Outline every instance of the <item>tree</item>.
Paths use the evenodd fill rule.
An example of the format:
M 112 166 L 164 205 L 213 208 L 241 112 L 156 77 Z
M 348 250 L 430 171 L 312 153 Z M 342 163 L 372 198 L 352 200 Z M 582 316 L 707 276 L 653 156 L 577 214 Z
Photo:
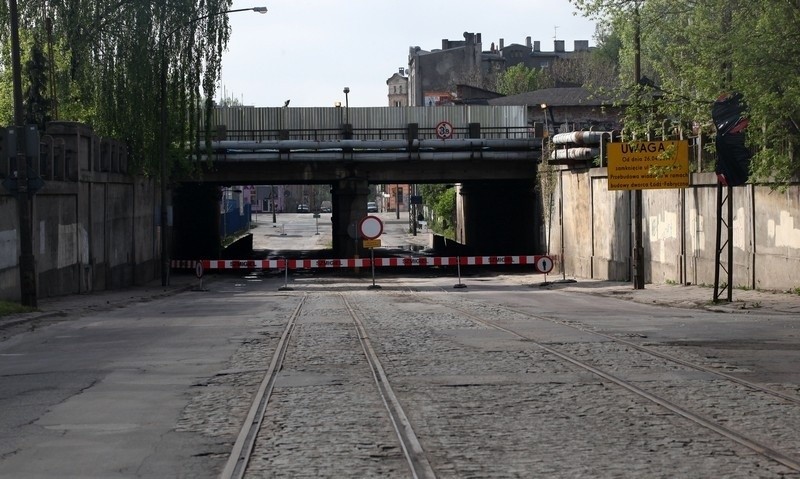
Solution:
M 523 93 L 539 89 L 543 87 L 544 75 L 542 71 L 529 68 L 522 64 L 518 64 L 508 68 L 498 76 L 497 80 L 496 91 L 507 96 Z
M 34 44 L 36 49 L 23 49 L 23 64 L 27 65 L 23 78 L 28 91 L 27 108 L 35 116 L 88 123 L 99 135 L 127 140 L 131 148 L 133 166 L 146 175 L 157 170 L 158 160 L 160 99 L 158 94 L 162 54 L 167 55 L 167 96 L 170 132 L 177 132 L 177 140 L 170 144 L 171 158 L 186 158 L 185 150 L 198 125 L 197 121 L 202 107 L 210 107 L 220 73 L 221 57 L 230 35 L 227 15 L 218 13 L 230 9 L 232 0 L 182 0 L 170 2 L 158 2 L 123 0 L 95 0 L 91 2 L 20 2 L 20 34 L 23 45 Z M 8 13 L 5 1 L 0 8 L 0 40 L 8 39 Z M 13 117 L 13 107 L 10 101 L 0 101 L 0 118 L 9 123 Z M 5 64 L 0 77 L 0 88 L 10 90 L 10 68 Z
M 712 135 L 711 104 L 722 92 L 740 92 L 748 107 L 746 113 L 750 121 L 747 137 L 748 146 L 755 154 L 751 163 L 753 178 L 786 185 L 800 169 L 800 159 L 797 154 L 800 137 L 800 75 L 800 4 L 783 0 L 698 0 L 683 3 L 666 0 L 571 0 L 585 13 L 612 27 L 622 40 L 620 77 L 628 96 L 638 91 L 659 97 L 650 106 L 631 110 L 624 116 L 627 123 L 634 115 L 649 114 L 651 118 L 669 118 L 682 124 L 697 123 Z M 633 84 L 633 60 L 636 47 L 633 34 L 635 17 L 641 28 L 641 65 L 643 74 L 653 81 L 642 88 Z
M 31 47 L 26 68 L 28 75 L 28 86 L 25 97 L 26 116 L 26 124 L 37 124 L 40 130 L 44 130 L 46 123 L 51 119 L 52 104 L 52 100 L 47 93 L 48 75 L 47 76 L 48 62 L 42 51 L 41 46 L 36 40 Z
M 434 184 L 424 184 L 419 186 L 424 203 L 431 216 L 428 220 L 428 227 L 435 232 L 451 239 L 455 239 L 456 208 L 455 204 L 456 198 L 456 193 L 454 185 Z

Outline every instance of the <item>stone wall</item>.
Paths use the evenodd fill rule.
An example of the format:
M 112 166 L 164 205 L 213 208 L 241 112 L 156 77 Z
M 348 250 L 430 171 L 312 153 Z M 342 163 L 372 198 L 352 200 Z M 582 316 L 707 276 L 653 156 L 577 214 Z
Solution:
M 548 252 L 557 258 L 558 274 L 573 277 L 630 281 L 631 274 L 632 219 L 631 215 L 632 195 L 626 191 L 608 191 L 607 186 L 607 172 L 604 167 L 580 171 L 562 169 L 557 174 L 552 220 L 546 225 L 549 241 Z M 669 282 L 713 285 L 715 275 L 717 207 L 717 180 L 713 173 L 691 174 L 691 187 L 683 189 L 643 190 L 643 241 L 645 261 L 645 281 L 649 283 L 665 283 Z M 794 184 L 782 192 L 765 185 L 749 185 L 733 188 L 733 287 L 784 291 L 800 287 L 800 185 Z M 726 274 L 722 271 L 720 282 L 726 281 Z
M 44 186 L 32 197 L 33 245 L 37 277 L 37 296 L 41 298 L 118 288 L 147 282 L 159 276 L 160 239 L 159 210 L 160 194 L 158 184 L 152 179 L 134 178 L 127 173 L 127 150 L 122 143 L 98 137 L 84 124 L 57 122 L 49 125 L 46 134 L 42 136 L 42 155 L 34 170 L 43 178 Z M 0 300 L 20 300 L 19 267 L 19 217 L 15 195 L 3 188 L 0 195 Z M 7 160 L 0 163 L 0 177 L 13 176 L 14 163 Z

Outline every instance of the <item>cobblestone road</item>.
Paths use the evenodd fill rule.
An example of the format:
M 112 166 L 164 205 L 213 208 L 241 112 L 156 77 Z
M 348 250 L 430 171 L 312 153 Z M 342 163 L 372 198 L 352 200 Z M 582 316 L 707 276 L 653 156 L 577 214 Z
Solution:
M 799 392 L 800 337 L 794 296 L 774 307 L 762 300 L 757 307 L 729 308 L 726 314 L 708 312 L 700 302 L 687 306 L 685 300 L 708 291 L 664 288 L 650 294 L 664 304 L 672 296 L 679 308 L 664 308 L 639 295 L 613 293 L 619 285 L 567 286 L 562 289 L 530 288 L 535 277 L 470 277 L 468 289 L 455 291 L 453 277 L 378 277 L 382 290 L 368 290 L 365 277 L 298 274 L 291 278 L 292 291 L 278 291 L 284 277 L 221 277 L 206 284 L 210 292 L 171 298 L 169 309 L 186 318 L 203 318 L 202 322 L 186 322 L 184 327 L 211 327 L 224 322 L 233 308 L 240 310 L 236 335 L 219 337 L 218 345 L 235 344 L 229 359 L 211 375 L 199 377 L 186 388 L 173 431 L 207 446 L 191 453 L 207 466 L 203 469 L 193 460 L 191 477 L 218 477 L 292 313 L 306 296 L 260 432 L 247 477 L 410 477 L 409 469 L 359 342 L 359 335 L 344 306 L 344 297 L 362 314 L 366 333 L 437 477 L 714 477 L 747 478 L 799 477 L 797 472 L 554 355 L 535 342 L 583 360 L 675 402 L 691 405 L 701 415 L 752 437 L 796 459 L 800 456 L 800 416 L 797 407 L 703 372 L 671 363 L 593 334 L 599 331 L 799 396 Z M 127 317 L 134 326 L 140 316 L 153 326 L 173 322 L 157 308 L 162 291 L 149 295 L 128 294 L 128 301 L 153 301 L 155 314 L 143 306 L 129 314 L 105 296 L 101 304 L 88 305 L 89 297 L 62 302 L 62 316 L 46 312 L 29 321 L 14 317 L 5 348 L 22 343 L 26 336 L 14 332 L 18 327 L 31 337 L 50 323 L 64 325 L 74 315 L 88 315 L 90 325 L 117 326 L 119 338 L 127 337 Z M 99 387 L 91 384 L 69 400 L 77 409 L 82 397 L 90 397 Z M 158 386 L 160 379 L 145 380 L 148 370 L 143 368 L 137 382 Z M 117 309 L 112 321 L 97 313 L 104 309 Z M 474 320 L 473 316 L 509 329 L 505 332 Z M 152 470 L 147 457 L 141 457 L 139 471 Z M 81 338 L 82 329 L 76 329 L 62 338 Z M 87 428 L 76 421 L 70 430 L 81 431 Z M 112 434 L 122 445 L 125 432 Z M 3 380 L 8 385 L 16 376 L 9 373 Z M 162 364 L 153 349 L 152 364 Z
M 531 343 L 471 320 L 448 306 L 458 306 L 479 317 L 514 324 L 523 321 L 494 306 L 460 299 L 442 288 L 439 293 L 411 294 L 414 288 L 394 287 L 382 292 L 366 291 L 364 283 L 319 284 L 312 279 L 297 284 L 302 292 L 281 295 L 265 315 L 263 338 L 245 343 L 230 366 L 240 374 L 223 374 L 215 378 L 238 396 L 222 398 L 212 395 L 193 402 L 185 417 L 206 418 L 199 421 L 205 432 L 230 436 L 249 403 L 263 365 L 271 356 L 280 325 L 301 294 L 310 294 L 294 334 L 248 470 L 248 477 L 410 477 L 358 342 L 357 333 L 344 310 L 340 294 L 344 293 L 364 315 L 369 337 L 438 477 L 754 477 L 797 477 L 791 470 L 554 356 Z M 527 331 L 545 331 L 544 336 L 572 355 L 639 382 L 668 397 L 690 401 L 705 415 L 756 433 L 756 437 L 798 454 L 798 407 L 786 407 L 773 398 L 750 394 L 742 387 L 594 338 L 574 329 L 545 322 L 535 326 L 528 320 Z M 772 431 L 764 424 L 780 425 Z

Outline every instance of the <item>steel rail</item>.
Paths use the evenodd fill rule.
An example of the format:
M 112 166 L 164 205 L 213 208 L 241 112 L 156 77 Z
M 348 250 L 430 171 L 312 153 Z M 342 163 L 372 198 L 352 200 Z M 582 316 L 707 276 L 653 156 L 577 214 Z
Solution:
M 437 477 L 430 464 L 420 443 L 391 386 L 379 359 L 372 346 L 363 323 L 360 317 L 364 314 L 356 310 L 344 294 L 339 293 L 356 326 L 361 344 L 373 374 L 374 379 L 385 407 L 389 415 L 414 478 L 422 478 L 429 479 Z
M 642 389 L 629 382 L 617 377 L 567 354 L 561 352 L 513 330 L 496 324 L 454 306 L 445 305 L 449 308 L 483 325 L 508 333 L 534 345 L 545 351 L 630 391 L 639 396 L 649 400 L 680 416 L 717 433 L 731 440 L 781 464 L 796 471 L 800 471 L 800 461 L 768 446 L 692 412 L 674 403 Z
M 245 421 L 235 442 L 227 462 L 220 477 L 224 479 L 239 479 L 243 478 L 253 449 L 258 432 L 261 426 L 268 403 L 288 348 L 288 343 L 303 305 L 308 295 L 304 294 L 288 321 L 274 353 L 269 367 L 257 391 Z
M 595 335 L 625 345 L 642 352 L 691 368 L 726 379 L 746 387 L 750 389 L 774 396 L 792 403 L 800 405 L 800 396 L 784 393 L 734 376 L 730 374 L 719 371 L 681 359 L 672 355 L 654 350 L 645 346 L 638 345 L 630 341 L 560 321 L 556 319 L 529 313 L 500 305 L 494 305 L 497 307 L 515 313 L 535 319 L 548 321 L 573 328 L 582 332 Z

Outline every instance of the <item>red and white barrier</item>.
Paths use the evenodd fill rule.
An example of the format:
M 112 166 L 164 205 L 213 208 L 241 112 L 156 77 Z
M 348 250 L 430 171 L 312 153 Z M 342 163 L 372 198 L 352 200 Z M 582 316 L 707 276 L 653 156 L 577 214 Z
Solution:
M 373 260 L 366 258 L 354 259 L 306 259 L 240 260 L 173 260 L 170 265 L 174 269 L 195 269 L 199 262 L 204 270 L 242 270 L 265 269 L 285 269 L 288 263 L 288 269 L 364 268 L 373 266 Z M 552 270 L 553 264 L 551 257 L 544 255 L 529 255 L 525 256 L 503 256 L 425 257 L 374 258 L 374 267 L 417 267 L 454 266 L 458 265 L 467 266 L 533 265 L 537 272 L 548 273 Z

